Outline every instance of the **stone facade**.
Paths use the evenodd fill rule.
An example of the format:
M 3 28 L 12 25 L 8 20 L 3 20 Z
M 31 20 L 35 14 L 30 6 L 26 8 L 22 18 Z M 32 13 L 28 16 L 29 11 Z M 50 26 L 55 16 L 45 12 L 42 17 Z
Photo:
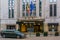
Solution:
M 11 25 L 12 24 L 16 25 L 16 31 L 18 28 L 18 24 L 16 24 L 16 22 L 18 19 L 21 20 L 25 20 L 25 17 L 22 17 L 22 0 L 15 0 L 14 13 L 14 18 L 8 18 L 8 0 L 0 0 L 0 19 L 1 23 L 0 21 L 1 25 L 0 27 L 4 29 L 6 29 L 6 25 Z M 59 25 L 58 26 L 58 30 L 60 33 L 60 16 L 59 12 L 60 14 L 60 9 L 59 0 L 57 0 L 56 5 L 57 3 L 57 16 L 55 17 L 50 17 L 49 14 L 50 9 L 49 11 L 49 5 L 52 4 L 48 1 L 50 0 L 42 0 L 42 15 L 43 16 L 39 17 L 39 0 L 36 0 L 36 15 L 37 15 L 35 19 L 45 19 L 44 24 L 44 31 L 47 32 L 48 32 L 48 23 L 58 23 Z M 27 18 L 29 21 L 28 17 Z M 54 4 L 54 3 L 53 2 L 53 4 Z M 34 18 L 34 17 L 33 16 L 33 18 Z

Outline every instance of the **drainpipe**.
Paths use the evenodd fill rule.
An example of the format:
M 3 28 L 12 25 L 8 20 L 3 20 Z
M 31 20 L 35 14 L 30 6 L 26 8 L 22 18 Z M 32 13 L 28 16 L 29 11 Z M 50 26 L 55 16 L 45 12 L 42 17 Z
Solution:
M 0 20 L 0 33 L 1 31 L 1 18 Z

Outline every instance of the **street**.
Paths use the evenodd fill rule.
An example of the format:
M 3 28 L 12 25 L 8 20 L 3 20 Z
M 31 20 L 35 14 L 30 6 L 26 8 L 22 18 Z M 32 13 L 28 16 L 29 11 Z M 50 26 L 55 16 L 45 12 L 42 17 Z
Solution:
M 60 36 L 51 36 L 53 37 L 49 36 L 51 37 L 47 36 L 49 37 L 28 37 L 24 39 L 20 39 L 12 38 L 4 38 L 0 37 L 0 40 L 60 40 Z

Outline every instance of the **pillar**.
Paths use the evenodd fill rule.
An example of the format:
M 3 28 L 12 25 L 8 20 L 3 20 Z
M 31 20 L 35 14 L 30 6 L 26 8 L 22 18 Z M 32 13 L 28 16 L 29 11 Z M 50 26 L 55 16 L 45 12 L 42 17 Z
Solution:
M 60 23 L 58 26 L 58 32 L 60 32 Z
M 20 0 L 20 17 L 22 17 L 22 0 Z
M 18 30 L 19 26 L 20 25 L 16 24 L 16 30 Z
M 44 23 L 44 32 L 48 32 L 48 24 L 46 23 Z
M 36 0 L 36 16 L 39 17 L 39 0 Z

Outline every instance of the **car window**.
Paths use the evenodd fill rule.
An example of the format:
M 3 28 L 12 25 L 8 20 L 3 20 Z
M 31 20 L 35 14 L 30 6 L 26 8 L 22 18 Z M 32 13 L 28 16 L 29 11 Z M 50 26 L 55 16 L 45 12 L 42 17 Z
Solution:
M 13 31 L 5 31 L 8 32 L 15 32 Z
M 21 33 L 19 31 L 15 31 L 15 33 Z
M 17 31 L 14 32 L 17 34 L 21 34 L 22 35 L 24 33 Z
M 6 33 L 14 33 L 14 31 L 3 31 Z

